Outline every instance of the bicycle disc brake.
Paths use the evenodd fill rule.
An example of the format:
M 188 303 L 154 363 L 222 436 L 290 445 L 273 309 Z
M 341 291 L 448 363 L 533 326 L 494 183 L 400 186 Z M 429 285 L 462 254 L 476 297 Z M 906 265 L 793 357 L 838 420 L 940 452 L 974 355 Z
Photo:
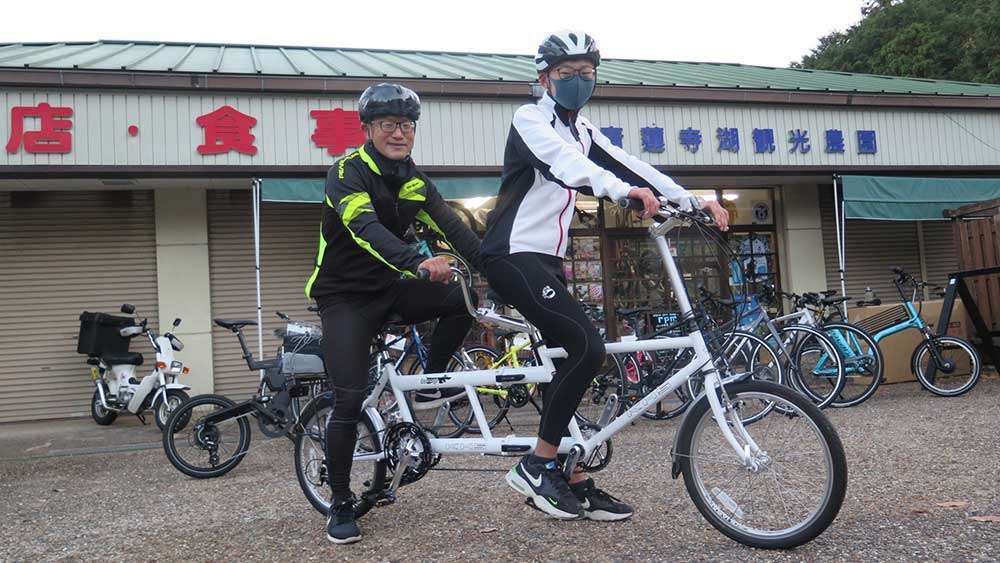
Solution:
M 612 457 L 613 449 L 610 438 L 601 444 L 586 458 L 581 460 L 578 465 L 585 471 L 589 473 L 600 471 L 609 465 Z M 598 425 L 587 423 L 581 423 L 579 426 L 584 439 L 588 439 L 596 434 L 600 429 Z
M 411 422 L 402 422 L 393 425 L 386 431 L 383 440 L 383 448 L 386 454 L 386 460 L 390 475 L 386 475 L 388 482 L 405 455 L 410 459 L 410 466 L 406 468 L 401 480 L 401 485 L 411 484 L 421 479 L 434 464 L 429 438 L 423 428 Z

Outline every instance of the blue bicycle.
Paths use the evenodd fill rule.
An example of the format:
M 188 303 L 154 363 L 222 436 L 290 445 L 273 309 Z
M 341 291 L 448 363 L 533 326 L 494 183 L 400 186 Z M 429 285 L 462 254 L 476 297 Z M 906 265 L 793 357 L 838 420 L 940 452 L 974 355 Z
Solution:
M 876 343 L 889 336 L 910 329 L 919 330 L 924 340 L 916 346 L 911 357 L 911 371 L 924 388 L 938 396 L 952 397 L 964 394 L 975 386 L 981 376 L 981 358 L 971 343 L 958 337 L 933 334 L 920 315 L 918 292 L 928 284 L 915 278 L 900 268 L 891 268 L 896 277 L 893 283 L 903 303 L 855 324 L 870 333 Z M 871 396 L 881 382 L 882 377 L 872 377 L 863 395 L 862 401 Z M 859 349 L 841 339 L 838 348 L 842 346 L 852 355 L 857 355 Z M 905 295 L 904 287 L 911 289 L 910 296 Z M 846 358 L 845 350 L 840 350 Z

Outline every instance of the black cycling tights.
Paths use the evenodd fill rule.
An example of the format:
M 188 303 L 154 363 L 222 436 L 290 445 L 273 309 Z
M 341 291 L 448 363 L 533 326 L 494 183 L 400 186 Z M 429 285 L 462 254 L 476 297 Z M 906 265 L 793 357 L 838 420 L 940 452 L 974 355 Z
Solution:
M 396 314 L 407 323 L 418 323 L 440 317 L 431 340 L 427 369 L 428 373 L 445 371 L 449 358 L 462 343 L 472 323 L 465 306 L 460 286 L 406 278 L 398 282 L 386 292 L 375 295 L 338 296 L 320 303 L 323 333 L 323 345 L 328 379 L 334 398 L 333 412 L 327 422 L 326 441 L 329 479 L 334 497 L 340 499 L 350 493 L 350 473 L 357 435 L 356 430 L 369 381 L 369 365 L 370 345 L 390 314 Z
M 510 305 L 514 307 L 543 334 L 549 344 L 565 348 L 569 357 L 558 364 L 552 382 L 545 387 L 539 432 L 539 437 L 552 445 L 558 445 L 586 390 L 604 362 L 605 351 L 604 344 L 598 332 L 577 301 L 567 290 L 562 260 L 555 256 L 533 253 L 518 253 L 490 259 L 484 267 L 490 286 Z

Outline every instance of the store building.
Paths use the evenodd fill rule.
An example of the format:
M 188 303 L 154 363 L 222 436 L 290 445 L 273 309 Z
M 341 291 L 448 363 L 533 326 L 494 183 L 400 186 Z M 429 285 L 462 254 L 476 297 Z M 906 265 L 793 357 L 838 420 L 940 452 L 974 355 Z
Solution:
M 250 185 L 261 177 L 266 201 L 260 209 L 265 350 L 273 350 L 274 309 L 306 317 L 303 286 L 314 258 L 320 209 L 307 201 L 333 161 L 359 143 L 354 102 L 362 89 L 375 81 L 396 80 L 416 89 L 425 103 L 413 156 L 450 199 L 461 201 L 481 223 L 499 184 L 503 148 L 513 110 L 533 99 L 533 65 L 529 56 L 225 45 L 100 42 L 0 45 L 0 241 L 0 422 L 87 415 L 92 390 L 83 358 L 74 353 L 78 314 L 84 310 L 113 312 L 125 301 L 164 325 L 179 316 L 195 391 L 242 395 L 254 388 L 256 375 L 246 370 L 233 335 L 212 326 L 211 319 L 256 316 Z M 607 59 L 599 68 L 599 85 L 586 113 L 607 135 L 700 193 L 722 198 L 735 214 L 732 244 L 759 273 L 794 292 L 839 287 L 832 185 L 834 174 L 955 177 L 1000 176 L 1000 86 L 752 66 Z M 615 209 L 582 199 L 573 230 L 572 285 L 582 299 L 606 306 L 640 304 L 663 308 L 668 298 L 645 257 L 644 231 Z M 883 297 L 891 297 L 887 266 L 900 265 L 939 283 L 957 261 L 947 223 L 848 221 L 848 294 L 870 285 Z M 680 241 L 684 270 L 712 290 L 724 289 L 727 280 L 713 267 L 714 256 L 695 240 Z

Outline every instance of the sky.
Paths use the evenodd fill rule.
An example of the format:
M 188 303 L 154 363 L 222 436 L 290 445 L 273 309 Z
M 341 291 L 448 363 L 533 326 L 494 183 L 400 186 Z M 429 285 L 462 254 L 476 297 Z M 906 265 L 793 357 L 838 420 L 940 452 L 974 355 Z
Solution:
M 633 0 L 466 1 L 440 0 L 284 0 L 265 2 L 218 0 L 170 0 L 162 3 L 149 0 L 46 0 L 42 3 L 5 0 L 0 11 L 0 43 L 84 41 L 103 39 L 325 47 L 347 47 L 531 54 L 547 32 L 569 28 L 580 29 L 597 38 L 603 57 L 708 62 L 723 62 L 783 67 L 809 53 L 821 37 L 835 30 L 843 30 L 860 21 L 862 0 L 666 0 L 641 2 Z

